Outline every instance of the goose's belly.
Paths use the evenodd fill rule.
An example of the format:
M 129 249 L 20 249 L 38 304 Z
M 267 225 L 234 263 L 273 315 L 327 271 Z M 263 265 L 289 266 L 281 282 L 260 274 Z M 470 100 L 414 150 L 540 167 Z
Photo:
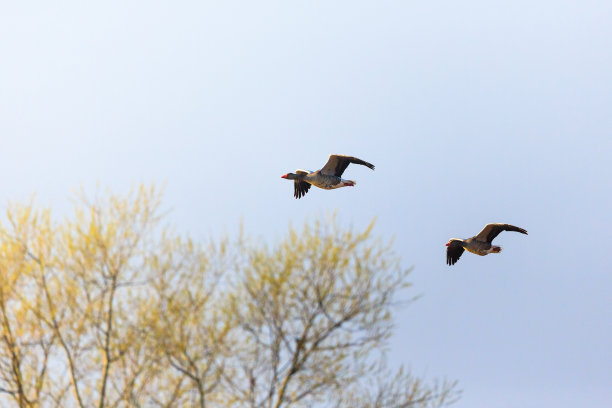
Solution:
M 463 248 L 467 251 L 477 255 L 483 256 L 487 255 L 490 251 L 482 250 L 483 249 L 469 248 Z
M 323 176 L 319 175 L 311 180 L 309 180 L 310 184 L 323 189 L 335 189 L 340 187 L 344 187 L 346 181 L 339 177 L 331 176 Z
M 341 181 L 334 184 L 327 184 L 321 187 L 321 188 L 326 189 L 334 189 L 346 186 L 346 184 L 342 181 Z
M 469 245 L 465 246 L 464 245 L 464 249 L 472 253 L 480 256 L 484 256 L 492 252 L 492 245 L 485 242 L 479 241 L 472 241 Z

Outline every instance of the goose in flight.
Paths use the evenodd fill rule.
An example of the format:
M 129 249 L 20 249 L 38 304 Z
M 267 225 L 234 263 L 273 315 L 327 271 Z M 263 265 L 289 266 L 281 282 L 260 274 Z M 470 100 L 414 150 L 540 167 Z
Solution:
M 486 225 L 478 235 L 467 239 L 459 239 L 453 238 L 446 244 L 447 248 L 447 264 L 452 265 L 456 263 L 465 250 L 481 256 L 484 256 L 490 253 L 500 253 L 501 247 L 492 245 L 493 239 L 503 231 L 512 231 L 519 232 L 523 234 L 527 234 L 527 230 L 508 224 L 492 223 Z
M 342 155 L 336 155 L 332 154 L 323 168 L 319 170 L 312 172 L 304 170 L 296 170 L 296 173 L 288 173 L 280 177 L 290 180 L 294 180 L 294 197 L 298 199 L 305 195 L 312 185 L 324 189 L 334 189 L 347 186 L 353 186 L 357 183 L 355 181 L 342 179 L 341 176 L 350 163 L 358 164 L 366 166 L 373 170 L 376 167 L 370 163 L 354 157 Z

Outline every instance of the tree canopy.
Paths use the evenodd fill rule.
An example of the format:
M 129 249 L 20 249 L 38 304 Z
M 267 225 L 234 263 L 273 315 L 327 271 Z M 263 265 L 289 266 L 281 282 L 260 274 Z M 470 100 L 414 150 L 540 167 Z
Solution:
M 162 225 L 160 192 L 153 187 L 142 186 L 123 197 L 109 193 L 90 202 L 85 196 L 76 200 L 74 215 L 61 221 L 54 220 L 49 209 L 38 209 L 32 204 L 10 206 L 0 226 L 0 405 L 24 407 L 188 407 L 436 407 L 451 403 L 459 396 L 454 381 L 426 384 L 403 369 L 393 372 L 383 366 L 382 353 L 392 332 L 396 295 L 406 285 L 409 271 L 402 268 L 390 245 L 372 236 L 373 223 L 361 233 L 339 227 L 333 218 L 308 222 L 299 229 L 290 228 L 286 236 L 277 243 L 265 245 L 242 234 L 234 240 L 223 238 L 200 244 Z

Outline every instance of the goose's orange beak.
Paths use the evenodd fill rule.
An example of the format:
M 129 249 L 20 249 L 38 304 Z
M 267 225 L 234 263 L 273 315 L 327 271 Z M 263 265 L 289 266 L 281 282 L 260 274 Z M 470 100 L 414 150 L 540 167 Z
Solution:
M 448 247 L 450 244 L 450 242 L 444 245 Z
M 287 178 L 287 174 L 284 175 L 280 177 L 286 179 Z

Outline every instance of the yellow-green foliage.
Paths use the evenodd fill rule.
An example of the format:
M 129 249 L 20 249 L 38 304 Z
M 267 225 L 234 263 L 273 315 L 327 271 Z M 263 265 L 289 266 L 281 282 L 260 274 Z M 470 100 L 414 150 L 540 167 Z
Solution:
M 378 389 L 392 389 L 398 403 L 437 407 L 449 401 L 451 384 L 434 389 L 403 373 L 382 376 L 371 370 L 391 333 L 394 296 L 407 284 L 408 271 L 402 268 L 390 245 L 372 237 L 374 222 L 360 233 L 338 226 L 333 217 L 308 223 L 299 229 L 290 228 L 286 237 L 272 246 L 254 244 L 242 234 L 234 241 L 221 239 L 199 244 L 160 225 L 161 193 L 153 187 L 141 186 L 123 197 L 108 192 L 91 202 L 83 195 L 76 201 L 74 215 L 61 221 L 53 220 L 49 211 L 38 209 L 32 204 L 10 206 L 0 226 L 0 406 L 49 407 L 207 406 L 212 407 L 366 406 Z

